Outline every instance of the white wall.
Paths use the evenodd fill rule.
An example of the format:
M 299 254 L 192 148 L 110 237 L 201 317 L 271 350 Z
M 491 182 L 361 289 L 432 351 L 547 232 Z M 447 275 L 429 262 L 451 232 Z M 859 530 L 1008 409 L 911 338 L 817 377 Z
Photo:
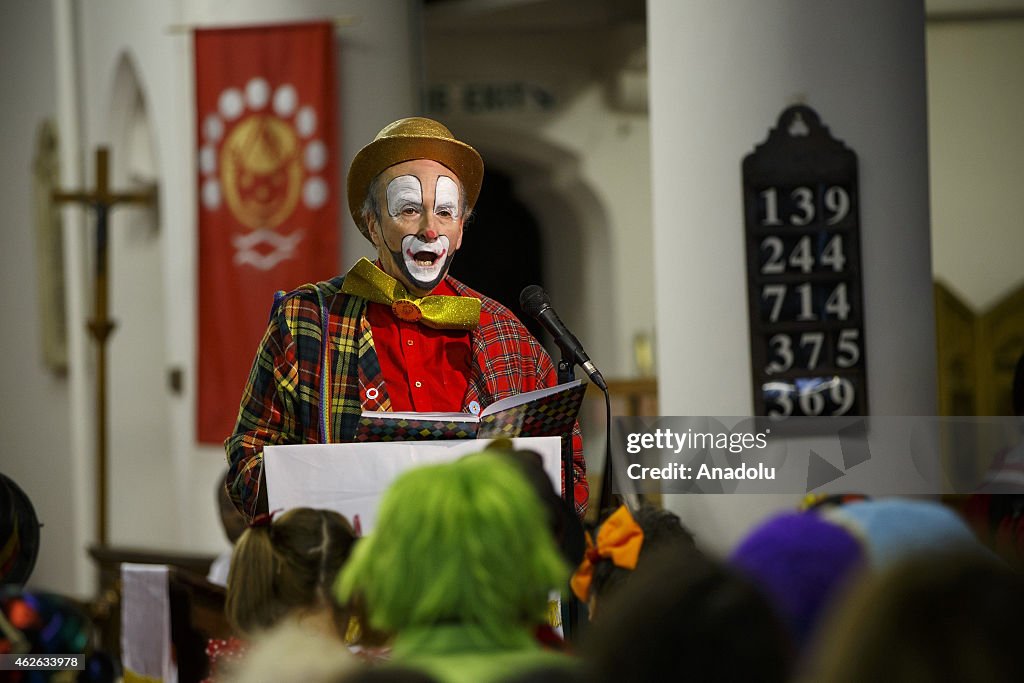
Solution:
M 96 145 L 113 145 L 115 189 L 126 182 L 124 159 L 116 155 L 124 145 L 124 61 L 131 62 L 150 117 L 161 207 L 155 221 L 136 209 L 116 208 L 112 224 L 112 315 L 121 325 L 111 338 L 110 543 L 213 554 L 225 547 L 213 500 L 214 479 L 226 465 L 222 448 L 197 446 L 194 435 L 195 309 L 195 231 L 192 27 L 326 18 L 338 21 L 341 169 L 385 122 L 413 113 L 418 99 L 418 4 L 410 0 L 216 2 L 205 0 L 160 1 L 106 0 L 84 3 L 55 0 L 51 3 L 19 3 L 4 7 L 4 72 L 18 94 L 5 100 L 5 139 L 11 152 L 3 162 L 11 238 L 2 255 L 9 311 L 23 310 L 18 335 L 7 335 L 3 357 L 8 377 L 27 376 L 22 394 L 6 401 L 2 413 L 3 432 L 12 449 L 3 456 L 3 472 L 15 475 L 48 515 L 47 532 L 59 541 L 46 546 L 38 575 L 49 588 L 87 595 L 93 590 L 90 562 L 82 550 L 93 538 L 92 428 L 95 412 L 91 365 L 94 346 L 81 332 L 72 342 L 71 357 L 77 359 L 69 382 L 50 378 L 41 366 L 36 302 L 17 283 L 34 283 L 28 184 L 34 126 L 39 116 L 59 108 L 80 124 L 81 141 L 65 151 L 68 169 L 87 169 L 80 183 L 93 184 L 92 159 Z M 89 257 L 91 228 L 72 245 L 69 291 L 75 296 L 67 324 L 80 328 L 91 311 Z M 345 266 L 369 251 L 343 211 Z M 56 44 L 51 11 L 68 9 L 74 41 Z M 183 372 L 184 391 L 173 394 L 166 377 L 172 368 Z M 65 82 L 52 77 L 55 59 L 64 66 Z M 67 84 L 79 79 L 80 99 Z M 53 460 L 41 468 L 39 456 Z M 39 452 L 35 460 L 20 453 Z
M 846 142 L 859 156 L 862 255 L 868 386 L 872 414 L 934 414 L 936 390 L 929 237 L 923 5 L 918 0 L 809 3 L 793 0 L 738 0 L 730 3 L 651 0 L 648 5 L 654 215 L 655 281 L 660 294 L 657 301 L 660 409 L 664 415 L 750 415 L 752 406 L 740 161 L 765 138 L 783 108 L 800 100 L 816 109 L 834 136 Z M 798 497 L 674 496 L 669 502 L 711 547 L 725 549 L 771 507 L 792 506 Z
M 160 211 L 155 217 L 144 210 L 127 206 L 114 207 L 110 221 L 110 315 L 117 325 L 109 340 L 108 401 L 108 542 L 117 546 L 160 547 L 165 540 L 181 536 L 182 517 L 174 513 L 178 480 L 174 454 L 175 436 L 167 416 L 171 399 L 165 379 L 172 349 L 178 348 L 180 324 L 169 317 L 168 298 L 183 300 L 189 291 L 187 281 L 174 277 L 174 265 L 191 242 L 187 229 L 193 216 L 186 203 L 169 200 L 174 197 L 187 197 L 192 185 L 180 153 L 182 136 L 191 134 L 182 118 L 189 104 L 174 85 L 182 82 L 178 60 L 185 54 L 186 37 L 168 34 L 167 27 L 180 21 L 180 12 L 173 4 L 160 3 L 147 12 L 131 11 L 137 3 L 111 1 L 79 7 L 82 143 L 87 186 L 95 185 L 93 153 L 98 144 L 111 147 L 111 182 L 115 190 L 131 189 L 125 174 L 127 107 L 139 91 L 147 106 L 158 168 Z M 126 61 L 134 66 L 135 84 L 126 74 Z
M 69 393 L 67 380 L 50 372 L 43 362 L 39 292 L 37 286 L 37 249 L 32 172 L 37 128 L 44 118 L 55 119 L 53 28 L 51 5 L 43 2 L 5 3 L 0 30 L 0 82 L 5 83 L 0 135 L 0 201 L 5 213 L 0 229 L 4 243 L 0 253 L 0 308 L 8 318 L 0 344 L 0 373 L 7 387 L 0 403 L 0 472 L 13 479 L 30 497 L 42 524 L 40 553 L 29 585 L 57 591 L 74 583 L 74 568 L 67 557 L 84 551 L 75 545 L 73 509 L 68 503 L 73 495 L 73 473 L 68 457 L 71 439 L 68 419 Z
M 932 190 L 933 260 L 935 277 L 948 285 L 978 312 L 984 311 L 1024 284 L 1021 256 L 1024 252 L 1024 194 L 1020 190 L 1024 173 L 1024 21 L 930 23 L 927 30 L 929 121 Z

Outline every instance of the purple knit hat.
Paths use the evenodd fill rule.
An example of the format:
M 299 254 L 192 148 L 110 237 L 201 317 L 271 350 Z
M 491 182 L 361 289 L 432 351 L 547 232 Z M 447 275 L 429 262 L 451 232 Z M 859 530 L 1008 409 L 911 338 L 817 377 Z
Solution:
M 816 627 L 823 611 L 864 561 L 864 551 L 860 542 L 847 529 L 823 519 L 813 512 L 786 512 L 770 518 L 752 530 L 740 543 L 730 556 L 730 563 L 746 575 L 765 592 L 791 630 L 795 642 L 802 647 Z

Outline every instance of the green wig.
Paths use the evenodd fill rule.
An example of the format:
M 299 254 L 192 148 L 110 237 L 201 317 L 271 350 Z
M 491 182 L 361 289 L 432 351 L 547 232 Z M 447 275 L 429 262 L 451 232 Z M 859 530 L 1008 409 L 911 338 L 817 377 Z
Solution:
M 364 604 L 370 627 L 396 633 L 412 628 L 457 623 L 473 627 L 492 642 L 510 643 L 514 633 L 545 621 L 549 591 L 563 587 L 569 573 L 549 530 L 540 501 L 515 465 L 503 457 L 485 451 L 453 462 L 414 469 L 398 477 L 381 500 L 377 524 L 372 535 L 359 541 L 336 583 L 336 596 L 344 603 L 354 597 Z

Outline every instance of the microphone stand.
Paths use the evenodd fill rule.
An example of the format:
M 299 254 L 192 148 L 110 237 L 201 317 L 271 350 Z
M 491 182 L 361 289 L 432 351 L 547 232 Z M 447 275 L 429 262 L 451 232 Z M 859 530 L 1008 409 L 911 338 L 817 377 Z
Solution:
M 574 485 L 572 455 L 572 433 L 567 438 L 563 438 L 562 447 L 562 460 L 563 500 L 572 514 L 576 514 L 574 495 Z M 562 615 L 563 635 L 566 641 L 570 641 L 571 636 L 575 635 L 578 624 L 579 609 L 577 604 L 579 599 L 570 591 L 567 599 L 562 601 L 561 609 Z M 557 380 L 560 385 L 575 380 L 574 365 L 563 350 L 557 366 Z
M 621 497 L 612 495 L 613 479 L 613 468 L 611 448 L 611 414 L 610 395 L 608 389 L 602 389 L 605 398 L 606 414 L 606 457 L 598 509 L 599 514 L 612 506 L 616 497 L 621 504 Z M 563 441 L 562 454 L 562 476 L 565 483 L 563 499 L 570 510 L 575 511 L 572 453 L 572 440 L 571 435 Z M 570 593 L 569 599 L 562 604 L 562 619 L 564 635 L 567 641 L 576 630 L 579 618 L 579 602 L 575 596 Z M 575 367 L 572 354 L 561 348 L 561 358 L 557 365 L 557 378 L 559 385 L 576 380 Z

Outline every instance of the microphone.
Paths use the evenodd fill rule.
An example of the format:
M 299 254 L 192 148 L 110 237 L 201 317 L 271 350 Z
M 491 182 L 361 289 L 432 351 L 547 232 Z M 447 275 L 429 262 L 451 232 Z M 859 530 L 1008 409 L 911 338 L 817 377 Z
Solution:
M 546 292 L 540 287 L 536 285 L 529 285 L 522 290 L 520 297 L 520 304 L 523 311 L 536 319 L 553 337 L 565 356 L 571 359 L 574 364 L 580 366 L 600 389 L 607 391 L 607 385 L 603 377 L 584 350 L 581 343 L 568 329 L 558 316 L 553 308 Z

